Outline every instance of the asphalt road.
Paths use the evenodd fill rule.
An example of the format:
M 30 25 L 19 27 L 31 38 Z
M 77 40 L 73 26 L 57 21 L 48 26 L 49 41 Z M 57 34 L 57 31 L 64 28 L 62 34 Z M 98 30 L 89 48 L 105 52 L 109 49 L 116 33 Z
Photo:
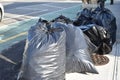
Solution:
M 72 17 L 73 19 L 73 15 L 77 15 L 74 13 L 77 12 L 79 9 L 80 11 L 80 5 L 82 4 L 78 3 L 73 3 L 73 2 L 71 3 L 67 2 L 63 3 L 57 2 L 6 2 L 1 4 L 5 5 L 4 6 L 5 10 L 5 16 L 3 20 L 0 24 L 0 52 L 4 49 L 9 47 L 11 45 L 15 43 L 20 41 L 21 40 L 25 39 L 27 34 L 27 30 L 38 21 L 38 18 L 42 17 L 47 19 L 49 20 L 53 18 L 55 18 L 62 14 L 63 15 L 64 15 L 68 17 Z M 76 6 L 78 7 L 75 7 Z
M 51 12 L 52 12 L 64 9 L 65 8 L 71 7 L 77 4 L 80 4 L 75 2 L 76 3 L 71 2 L 73 3 L 69 3 L 65 2 L 67 3 L 53 2 L 3 2 L 2 4 L 4 5 L 5 11 L 5 16 L 2 22 L 3 23 L 0 23 L 1 26 L 13 23 L 17 21 L 21 21 L 26 19 L 30 19 L 34 17 L 38 17 L 37 16 Z

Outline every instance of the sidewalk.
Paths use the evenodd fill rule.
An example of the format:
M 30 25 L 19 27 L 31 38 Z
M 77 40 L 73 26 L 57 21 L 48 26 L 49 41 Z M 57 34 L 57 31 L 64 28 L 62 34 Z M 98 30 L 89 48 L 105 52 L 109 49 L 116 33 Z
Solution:
M 120 30 L 119 32 L 120 28 L 119 25 L 120 27 L 120 10 L 119 12 L 120 6 L 120 1 L 116 0 L 115 4 L 113 5 L 107 5 L 106 7 L 110 9 L 115 16 L 116 17 L 117 27 L 117 40 L 119 43 L 120 39 Z

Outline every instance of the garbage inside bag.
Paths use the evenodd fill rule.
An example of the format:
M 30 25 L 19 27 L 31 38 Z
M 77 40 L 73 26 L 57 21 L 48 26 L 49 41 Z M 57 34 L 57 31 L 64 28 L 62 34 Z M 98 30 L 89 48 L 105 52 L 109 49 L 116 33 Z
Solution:
M 97 7 L 93 12 L 93 18 L 96 24 L 99 25 L 103 27 L 107 30 L 108 30 L 108 31 L 110 34 L 110 38 L 112 42 L 112 46 L 115 42 L 116 40 L 116 29 L 117 31 L 116 19 L 112 12 L 108 9 L 103 7 L 101 8 L 102 7 Z
M 48 24 L 48 22 L 47 21 L 40 19 L 38 23 L 29 30 L 28 34 L 28 38 L 25 49 L 23 60 L 23 64 L 20 72 L 18 76 L 18 80 L 19 79 L 22 77 L 26 80 L 64 80 L 65 78 L 65 70 L 66 54 L 65 56 L 66 48 L 65 44 L 66 40 L 66 34 L 63 28 L 61 26 L 63 25 L 57 27 L 56 29 L 51 27 L 56 25 Z M 48 25 L 51 30 L 52 28 L 52 32 L 50 29 L 49 31 L 47 27 Z
M 90 54 L 92 54 L 99 49 L 98 48 L 94 43 L 93 44 L 87 35 L 85 34 L 84 34 L 86 42 L 88 46 L 88 50 Z
M 92 10 L 90 9 L 84 8 L 82 11 L 77 13 L 77 18 L 73 23 L 73 25 L 78 26 L 82 25 L 86 25 L 94 23 L 92 20 L 91 14 L 92 16 Z
M 95 52 L 99 54 L 103 54 L 101 55 L 106 54 L 107 54 L 111 52 L 112 48 L 111 42 L 110 39 L 110 35 L 107 30 L 100 26 L 93 24 L 85 26 L 80 26 L 80 27 L 83 31 L 89 38 L 93 44 L 97 47 L 97 50 Z
M 92 62 L 90 55 L 88 51 L 88 47 L 84 37 L 84 35 L 80 28 L 79 27 L 75 27 L 71 24 L 68 24 L 68 27 L 65 27 L 67 37 L 66 35 L 66 57 L 67 55 L 66 59 L 67 57 L 66 62 L 66 72 L 69 73 L 74 72 L 85 73 L 87 72 L 92 73 L 96 73 L 96 74 L 98 73 L 95 67 Z

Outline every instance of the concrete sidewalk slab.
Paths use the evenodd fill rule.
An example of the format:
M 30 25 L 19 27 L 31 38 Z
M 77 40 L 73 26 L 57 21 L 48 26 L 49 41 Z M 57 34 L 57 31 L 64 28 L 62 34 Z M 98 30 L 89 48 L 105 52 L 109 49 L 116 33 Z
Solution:
M 115 16 L 116 17 L 117 27 L 117 39 L 116 37 L 117 41 L 120 41 L 120 30 L 119 32 L 120 28 L 119 25 L 120 27 L 120 10 L 119 12 L 120 6 L 120 1 L 116 1 L 114 5 L 107 5 L 106 7 L 110 9 Z

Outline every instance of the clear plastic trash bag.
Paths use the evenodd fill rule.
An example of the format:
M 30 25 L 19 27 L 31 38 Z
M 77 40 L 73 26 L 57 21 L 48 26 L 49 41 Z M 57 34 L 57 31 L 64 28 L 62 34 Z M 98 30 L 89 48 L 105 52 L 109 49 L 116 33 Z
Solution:
M 86 43 L 91 42 L 90 41 L 86 36 L 85 38 L 85 36 L 79 27 L 75 27 L 73 24 L 69 23 L 65 23 L 65 21 L 64 23 L 62 22 L 61 24 L 61 18 L 64 21 L 64 20 L 66 21 L 66 18 L 62 17 L 63 18 L 59 17 L 53 21 L 57 24 L 54 25 L 61 26 L 59 25 L 63 24 L 65 25 L 61 27 L 64 27 L 66 34 L 66 71 L 67 73 L 76 72 L 82 73 L 85 72 L 94 73 L 98 73 L 93 63 L 92 62 L 90 55 L 90 54 L 95 46 L 92 43 L 92 41 L 91 44 L 89 43 L 89 45 Z M 93 49 L 90 49 L 91 48 Z
M 66 72 L 69 73 L 74 72 L 85 73 L 87 72 L 92 73 L 96 73 L 96 74 L 98 73 L 93 63 L 92 62 L 90 55 L 90 53 L 88 51 L 88 46 L 86 42 L 85 37 L 82 31 L 79 27 L 76 27 L 71 24 L 68 24 L 68 27 L 65 28 L 66 32 L 66 55 L 67 55 L 66 60 Z
M 66 34 L 63 28 L 59 26 L 59 29 L 54 29 L 56 28 L 50 29 L 47 28 L 52 26 L 52 24 L 50 25 L 46 22 L 43 20 L 39 20 L 39 21 L 35 26 L 31 27 L 31 28 L 28 33 L 28 37 L 24 53 L 23 62 L 21 69 L 20 73 L 19 71 L 18 80 L 21 78 L 22 78 L 26 80 L 64 80 L 65 73 L 65 69 L 66 57 L 65 52 L 66 54 L 66 48 L 65 44 L 66 40 Z

